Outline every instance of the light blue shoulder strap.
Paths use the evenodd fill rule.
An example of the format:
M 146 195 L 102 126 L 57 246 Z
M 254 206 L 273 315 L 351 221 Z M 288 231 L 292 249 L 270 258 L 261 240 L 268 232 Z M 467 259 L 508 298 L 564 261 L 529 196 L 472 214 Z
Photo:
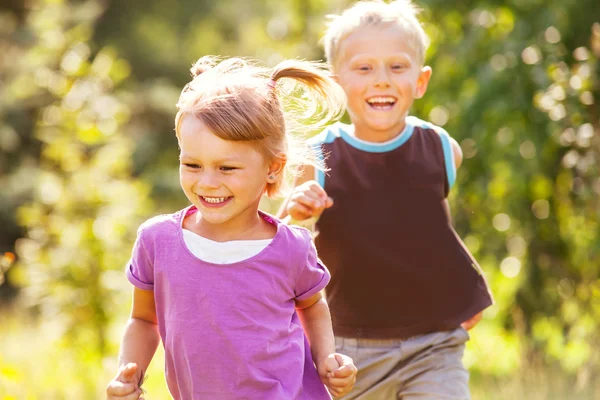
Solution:
M 315 154 L 319 159 L 325 166 L 325 158 L 323 153 L 322 144 L 332 143 L 336 138 L 340 136 L 339 130 L 343 129 L 340 123 L 335 123 L 321 132 L 310 140 L 310 144 Z M 325 171 L 315 168 L 315 175 L 314 179 L 324 188 L 325 186 Z
M 439 128 L 435 130 L 439 134 L 442 144 L 447 175 L 449 189 L 453 188 L 456 178 L 456 168 L 455 164 L 454 155 L 451 144 L 449 135 L 444 129 Z
M 412 116 L 408 117 L 413 124 L 420 127 L 433 130 L 439 135 L 442 145 L 445 165 L 447 173 L 447 180 L 449 189 L 453 188 L 456 178 L 456 170 L 455 161 L 449 134 L 442 128 L 431 123 Z

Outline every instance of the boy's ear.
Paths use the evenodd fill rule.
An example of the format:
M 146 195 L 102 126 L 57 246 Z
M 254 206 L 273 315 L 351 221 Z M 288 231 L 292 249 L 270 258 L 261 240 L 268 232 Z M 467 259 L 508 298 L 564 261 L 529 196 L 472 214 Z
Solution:
M 419 76 L 417 80 L 415 98 L 419 99 L 423 97 L 426 92 L 428 85 L 430 79 L 432 74 L 432 68 L 428 66 L 424 66 L 421 70 Z

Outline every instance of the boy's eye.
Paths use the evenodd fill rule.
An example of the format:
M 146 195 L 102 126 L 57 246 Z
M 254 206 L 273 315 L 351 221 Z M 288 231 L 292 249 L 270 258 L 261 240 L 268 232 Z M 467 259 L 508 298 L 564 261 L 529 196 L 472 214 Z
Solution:
M 184 166 L 189 168 L 196 169 L 201 167 L 197 164 L 191 163 L 182 163 Z
M 392 64 L 392 69 L 395 70 L 401 70 L 406 68 L 406 65 L 402 64 L 394 64 L 393 66 Z
M 359 72 L 366 72 L 370 70 L 371 68 L 372 67 L 368 64 L 355 64 L 353 68 L 355 70 Z
M 223 171 L 232 171 L 237 169 L 236 167 L 224 166 L 220 167 L 220 170 Z

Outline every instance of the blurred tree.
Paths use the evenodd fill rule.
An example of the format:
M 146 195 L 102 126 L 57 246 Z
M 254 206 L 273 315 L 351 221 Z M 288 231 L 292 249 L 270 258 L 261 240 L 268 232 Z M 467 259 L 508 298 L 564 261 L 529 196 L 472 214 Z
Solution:
M 14 162 L 3 162 L 3 174 L 11 185 L 6 196 L 19 201 L 26 197 L 30 200 L 18 208 L 17 221 L 26 233 L 14 243 L 19 263 L 8 272 L 12 282 L 23 286 L 23 303 L 43 320 L 53 320 L 60 331 L 58 346 L 80 361 L 101 360 L 109 345 L 106 333 L 113 309 L 128 302 L 123 296 L 122 271 L 135 235 L 136 223 L 149 213 L 148 185 L 131 176 L 133 140 L 127 133 L 131 112 L 129 104 L 131 94 L 119 89 L 119 85 L 129 74 L 129 66 L 108 49 L 92 50 L 90 40 L 93 24 L 103 8 L 95 1 L 71 4 L 54 1 L 40 1 L 29 8 L 23 24 L 11 24 L 13 41 L 7 44 L 4 54 L 12 55 L 2 65 L 3 82 L 2 93 L 2 148 Z M 94 393 L 97 382 L 93 372 L 84 369 L 79 372 L 77 385 L 85 385 L 87 393 Z
M 486 315 L 495 321 L 495 335 L 505 337 L 508 332 L 517 332 L 522 339 L 516 347 L 524 350 L 523 365 L 544 365 L 559 363 L 565 371 L 576 372 L 579 388 L 590 383 L 599 366 L 598 342 L 600 257 L 599 203 L 600 185 L 599 95 L 600 17 L 595 1 L 542 2 L 533 1 L 470 1 L 454 2 L 426 1 L 428 26 L 433 41 L 429 61 L 435 71 L 427 97 L 416 105 L 416 112 L 445 127 L 461 144 L 465 157 L 452 203 L 458 230 L 466 234 L 467 243 L 480 259 L 496 293 L 497 303 Z M 499 372 L 500 363 L 478 364 L 477 369 Z
M 210 54 L 251 56 L 272 64 L 285 57 L 322 59 L 320 40 L 326 14 L 340 12 L 351 0 L 323 0 L 131 1 L 121 2 L 37 0 L 30 2 L 0 1 L 0 225 L 0 279 L 16 252 L 21 260 L 7 272 L 9 285 L 0 285 L 0 295 L 18 283 L 29 310 L 61 322 L 63 343 L 79 359 L 98 361 L 105 352 L 114 353 L 118 337 L 106 338 L 106 328 L 121 308 L 130 289 L 121 271 L 128 256 L 138 222 L 149 213 L 173 210 L 185 204 L 177 179 L 177 148 L 173 133 L 174 105 L 181 87 L 188 80 L 187 66 L 200 56 Z M 456 227 L 485 269 L 498 303 L 486 312 L 465 359 L 475 375 L 506 375 L 528 366 L 560 367 L 574 394 L 599 384 L 600 345 L 600 202 L 600 104 L 600 15 L 595 0 L 456 0 L 420 0 L 427 29 L 432 41 L 427 61 L 434 71 L 427 96 L 415 103 L 414 114 L 446 128 L 461 144 L 465 160 L 450 198 Z M 87 379 L 88 393 L 94 393 L 91 376 Z

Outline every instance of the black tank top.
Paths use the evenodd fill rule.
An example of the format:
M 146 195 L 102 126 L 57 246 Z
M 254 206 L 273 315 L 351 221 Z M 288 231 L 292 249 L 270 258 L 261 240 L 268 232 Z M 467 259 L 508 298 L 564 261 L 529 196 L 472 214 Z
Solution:
M 323 213 L 317 223 L 318 235 L 315 240 L 319 255 L 331 272 L 332 278 L 326 289 L 335 335 L 347 337 L 382 338 L 405 338 L 419 334 L 456 328 L 463 322 L 493 303 L 492 298 L 479 266 L 452 227 L 444 207 L 444 201 L 454 181 L 455 169 L 449 138 L 443 129 L 413 117 L 408 117 L 406 129 L 397 137 L 385 144 L 364 142 L 351 135 L 353 126 L 337 123 L 315 137 L 315 144 L 324 156 L 328 171 L 317 176 L 329 196 L 334 199 L 334 205 Z

